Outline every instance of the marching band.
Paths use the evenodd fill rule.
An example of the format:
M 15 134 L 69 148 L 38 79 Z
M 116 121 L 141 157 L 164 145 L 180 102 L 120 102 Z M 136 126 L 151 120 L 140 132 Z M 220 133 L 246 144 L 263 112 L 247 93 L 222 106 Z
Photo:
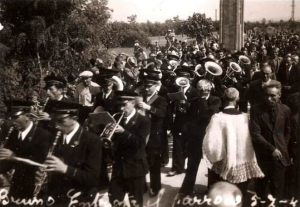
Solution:
M 8 189 L 9 196 L 19 199 L 43 198 L 50 195 L 55 201 L 55 206 L 67 206 L 74 195 L 81 202 L 93 202 L 94 196 L 103 186 L 108 187 L 109 199 L 112 206 L 118 206 L 124 199 L 124 195 L 128 192 L 131 205 L 143 206 L 143 195 L 147 188 L 145 176 L 150 172 L 149 196 L 156 197 L 161 189 L 161 168 L 169 162 L 168 133 L 173 137 L 172 167 L 167 176 L 173 176 L 186 172 L 185 178 L 179 193 L 186 195 L 192 195 L 198 169 L 202 156 L 202 143 L 208 126 L 212 117 L 224 109 L 224 99 L 229 88 L 234 88 L 239 92 L 234 108 L 241 113 L 249 113 L 250 106 L 255 117 L 260 115 L 254 112 L 258 105 L 264 103 L 265 87 L 276 78 L 282 85 L 281 103 L 289 105 L 291 96 L 299 93 L 299 53 L 287 51 L 277 46 L 272 49 L 262 48 L 262 54 L 256 51 L 259 47 L 253 39 L 250 45 L 237 52 L 232 52 L 219 48 L 216 42 L 205 45 L 188 45 L 186 41 L 178 43 L 171 29 L 167 35 L 167 50 L 163 51 L 156 42 L 148 58 L 137 41 L 134 47 L 134 57 L 123 53 L 117 56 L 112 66 L 98 68 L 94 60 L 90 70 L 86 70 L 79 74 L 80 83 L 72 88 L 73 93 L 66 93 L 67 81 L 64 77 L 50 75 L 44 78 L 46 92 L 49 97 L 45 100 L 37 100 L 38 94 L 32 100 L 33 95 L 27 100 L 9 100 L 5 103 L 7 107 L 6 119 L 1 120 L 0 157 L 1 189 Z M 291 129 L 294 134 L 291 140 L 294 145 L 299 145 L 299 122 Z M 286 143 L 281 145 L 280 151 L 285 153 L 284 166 L 289 166 L 287 146 L 291 144 L 286 138 Z M 209 186 L 214 184 L 214 172 L 209 168 L 208 178 Z M 285 105 L 281 116 L 288 120 L 291 112 Z M 265 145 L 272 149 L 278 148 L 275 140 Z M 299 183 L 296 188 L 291 197 L 299 197 Z M 112 167 L 112 174 L 109 180 L 107 169 Z M 258 130 L 258 123 L 252 123 L 252 127 Z M 299 157 L 293 161 L 299 168 Z M 185 171 L 185 161 L 188 157 L 187 169 Z M 255 136 L 259 137 L 259 131 L 255 131 Z M 282 54 L 284 58 L 279 58 L 278 52 Z M 255 154 L 260 154 L 264 149 L 258 147 L 261 151 Z M 275 39 L 275 43 L 281 43 Z

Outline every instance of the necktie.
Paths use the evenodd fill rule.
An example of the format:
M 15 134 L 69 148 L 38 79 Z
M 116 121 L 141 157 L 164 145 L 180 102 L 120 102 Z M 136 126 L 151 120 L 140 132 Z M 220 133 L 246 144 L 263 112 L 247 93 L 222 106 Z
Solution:
M 286 73 L 286 78 L 287 84 L 289 82 L 290 72 L 289 68 L 287 68 Z
M 18 139 L 22 141 L 23 141 L 21 132 L 19 132 Z
M 270 122 L 273 126 L 275 124 L 276 114 L 275 109 L 273 106 L 269 111 Z

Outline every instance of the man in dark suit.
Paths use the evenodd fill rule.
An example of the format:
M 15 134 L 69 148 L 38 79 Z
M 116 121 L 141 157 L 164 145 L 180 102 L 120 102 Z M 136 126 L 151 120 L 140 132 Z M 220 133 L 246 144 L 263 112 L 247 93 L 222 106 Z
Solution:
M 7 141 L 1 140 L 2 146 L 0 148 L 0 158 L 1 162 L 0 166 L 0 174 L 7 172 L 13 168 L 15 169 L 11 182 L 11 186 L 8 194 L 16 199 L 31 199 L 34 197 L 35 183 L 35 175 L 38 167 L 33 165 L 29 165 L 19 162 L 14 162 L 16 157 L 29 159 L 38 163 L 43 164 L 47 155 L 51 140 L 51 134 L 48 132 L 36 126 L 31 119 L 30 111 L 30 107 L 34 105 L 34 102 L 26 101 L 13 100 L 6 102 L 9 109 L 9 115 L 11 118 L 13 125 L 6 136 Z
M 290 114 L 290 109 L 285 105 L 280 103 L 281 89 L 281 85 L 279 81 L 272 80 L 264 85 L 264 102 L 257 105 L 251 108 L 250 117 L 250 131 L 254 148 L 257 158 L 259 166 L 265 175 L 265 178 L 256 180 L 256 192 L 258 196 L 262 198 L 262 200 L 267 199 L 267 194 L 266 196 L 268 181 L 270 184 L 270 193 L 278 200 L 282 199 L 283 195 L 285 175 L 286 168 L 289 164 L 288 145 L 290 137 L 290 122 L 289 118 Z
M 139 114 L 135 108 L 136 102 L 135 98 L 139 95 L 135 93 L 127 91 L 116 91 L 118 108 L 124 112 L 124 116 L 121 120 L 120 124 L 116 127 L 115 133 L 112 140 L 114 144 L 115 152 L 115 161 L 113 165 L 112 176 L 108 193 L 109 193 L 109 200 L 112 206 L 118 206 L 119 203 L 123 202 L 125 194 L 129 192 L 129 199 L 133 206 L 143 206 L 143 194 L 145 185 L 145 176 L 148 172 L 148 167 L 146 151 L 145 152 L 146 144 L 146 140 L 150 133 L 151 122 L 148 118 Z M 120 119 L 120 117 L 116 117 L 116 121 Z M 112 125 L 113 128 L 116 125 Z
M 252 81 L 250 84 L 248 94 L 248 100 L 251 106 L 253 106 L 259 103 L 263 102 L 263 94 L 264 96 L 263 89 L 263 85 L 271 81 L 272 71 L 271 67 L 270 66 L 266 66 L 261 69 L 261 79 L 259 80 Z
M 198 169 L 202 156 L 202 144 L 205 133 L 205 130 L 210 121 L 212 115 L 218 112 L 220 108 L 221 104 L 220 98 L 211 95 L 212 83 L 204 78 L 198 82 L 197 87 L 198 92 L 199 90 L 200 97 L 193 100 L 192 99 L 190 107 L 188 110 L 189 120 L 189 124 L 185 125 L 186 131 L 184 131 L 184 135 L 188 138 L 188 142 L 187 146 L 188 152 L 188 164 L 185 177 L 181 187 L 180 192 L 186 195 L 192 195 L 197 175 Z
M 287 103 L 288 96 L 293 92 L 293 87 L 292 89 L 294 82 L 294 78 L 296 77 L 297 69 L 293 63 L 292 57 L 290 56 L 286 56 L 280 67 L 278 71 L 277 78 L 278 81 L 281 82 L 282 86 L 282 93 L 281 100 L 283 104 Z
M 160 169 L 161 165 L 161 141 L 163 128 L 163 124 L 164 118 L 166 114 L 167 102 L 165 98 L 158 95 L 156 88 L 158 79 L 149 77 L 143 81 L 144 95 L 144 100 L 136 105 L 144 111 L 146 116 L 151 120 L 151 129 L 149 141 L 147 144 L 146 150 L 149 167 L 150 173 L 150 196 L 154 197 L 158 194 L 161 188 L 161 173 Z
M 283 58 L 279 56 L 279 51 L 281 50 L 277 47 L 273 49 L 272 52 L 272 57 L 269 61 L 269 62 L 274 74 L 276 75 L 278 72 L 280 66 L 283 60 Z
M 97 187 L 102 157 L 102 146 L 98 137 L 82 128 L 77 121 L 78 111 L 81 105 L 74 103 L 59 101 L 52 102 L 51 118 L 62 133 L 63 136 L 58 137 L 57 145 L 52 155 L 48 156 L 45 163 L 47 167 L 45 171 L 48 172 L 50 177 L 47 186 L 48 188 L 47 195 L 53 197 L 57 206 L 67 206 L 70 202 L 71 198 L 69 197 L 75 195 L 75 193 L 81 192 L 80 195 L 75 196 L 79 203 L 84 202 L 92 202 L 94 199 L 97 192 L 96 186 Z
M 186 157 L 186 148 L 187 138 L 182 133 L 182 126 L 189 121 L 189 117 L 187 113 L 187 109 L 189 108 L 191 101 L 195 98 L 199 96 L 197 90 L 188 83 L 186 85 L 184 82 L 184 86 L 177 86 L 177 91 L 183 91 L 186 98 L 185 100 L 177 101 L 173 101 L 171 104 L 171 109 L 175 117 L 174 121 L 171 125 L 171 130 L 173 137 L 173 154 L 172 159 L 173 157 L 172 168 L 168 175 L 169 176 L 173 176 L 177 174 L 180 174 L 184 172 L 185 161 Z M 182 77 L 191 78 L 191 72 L 186 70 L 178 69 L 178 78 Z
M 96 99 L 94 104 L 94 108 L 95 110 L 98 106 L 102 106 L 104 110 L 108 112 L 112 115 L 114 113 L 114 109 L 116 102 L 116 97 L 115 92 L 113 88 L 113 80 L 112 78 L 113 74 L 106 74 L 104 75 L 99 75 L 95 77 L 95 82 L 99 84 L 101 87 L 102 91 L 100 92 L 96 95 Z

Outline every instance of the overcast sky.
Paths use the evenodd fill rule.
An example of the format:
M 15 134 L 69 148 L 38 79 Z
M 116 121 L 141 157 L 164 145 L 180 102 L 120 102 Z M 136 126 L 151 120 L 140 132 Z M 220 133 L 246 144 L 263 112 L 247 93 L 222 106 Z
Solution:
M 194 12 L 199 13 L 205 13 L 207 17 L 211 17 L 215 21 L 215 10 L 219 11 L 219 0 L 109 0 L 109 7 L 113 9 L 112 20 L 121 21 L 127 21 L 127 17 L 136 14 L 138 22 L 145 22 L 149 20 L 153 22 L 157 21 L 162 22 L 173 17 L 178 15 L 181 19 L 185 19 L 193 14 Z M 245 13 L 244 15 L 245 21 L 260 21 L 264 18 L 275 21 L 280 19 L 287 20 L 291 19 L 291 10 L 292 0 L 245 0 Z M 296 7 L 295 10 L 295 19 L 300 21 L 300 0 L 295 0 Z M 218 15 L 218 21 L 219 19 L 219 13 Z

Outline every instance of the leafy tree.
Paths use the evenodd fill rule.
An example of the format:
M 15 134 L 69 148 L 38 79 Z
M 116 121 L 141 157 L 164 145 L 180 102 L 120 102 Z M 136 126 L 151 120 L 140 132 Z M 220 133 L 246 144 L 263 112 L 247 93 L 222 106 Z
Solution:
M 128 21 L 130 24 L 134 24 L 138 22 L 136 21 L 137 19 L 137 15 L 135 14 L 127 17 Z
M 212 22 L 211 18 L 206 18 L 206 14 L 194 13 L 193 16 L 189 16 L 187 20 L 182 22 L 182 30 L 184 35 L 185 33 L 188 37 L 193 38 L 197 38 L 195 39 L 199 42 L 201 42 L 204 38 L 212 36 L 212 32 L 215 30 L 213 24 L 213 20 Z
M 77 76 L 82 70 L 86 70 L 89 66 L 89 59 L 92 57 L 100 57 L 104 59 L 111 59 L 111 57 L 101 42 L 110 35 L 104 32 L 107 27 L 108 21 L 111 15 L 111 11 L 107 6 L 108 0 L 66 0 L 60 1 L 50 0 L 44 1 L 36 0 L 16 1 L 2 0 L 0 4 L 0 21 L 4 27 L 0 32 L 0 64 L 3 71 L 0 84 L 1 89 L 0 94 L 1 100 L 15 97 L 22 98 L 28 92 L 35 90 L 42 92 L 42 80 L 45 75 L 50 72 L 66 77 L 69 75 Z

